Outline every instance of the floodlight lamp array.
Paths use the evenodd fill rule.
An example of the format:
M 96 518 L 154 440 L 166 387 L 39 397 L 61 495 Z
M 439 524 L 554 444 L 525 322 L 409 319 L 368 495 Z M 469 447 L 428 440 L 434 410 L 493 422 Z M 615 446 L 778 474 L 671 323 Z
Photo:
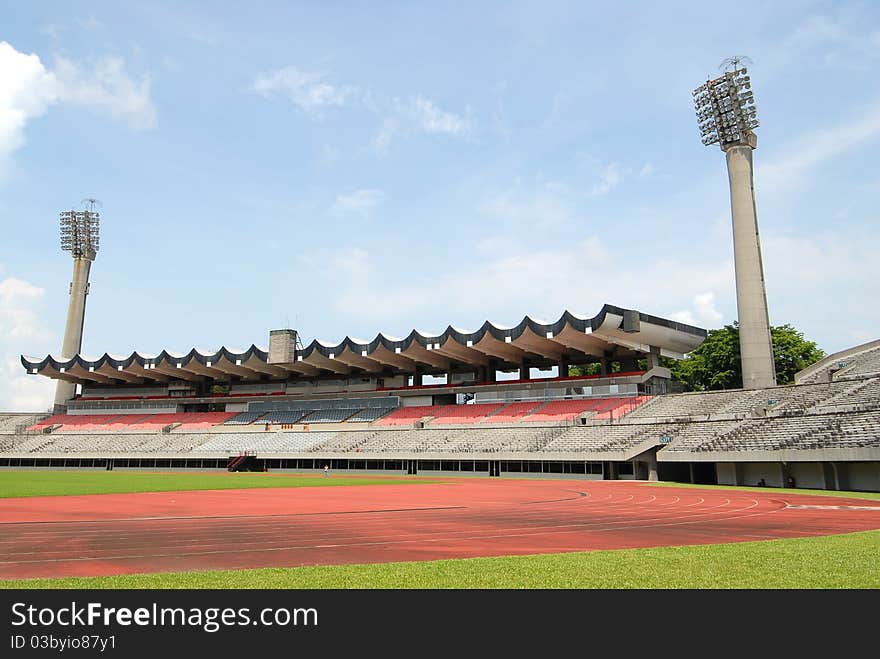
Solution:
M 702 143 L 706 146 L 717 143 L 723 146 L 743 141 L 748 133 L 759 125 L 757 111 L 749 77 L 745 68 L 725 73 L 720 77 L 706 82 L 692 92 Z
M 69 251 L 74 258 L 87 258 L 93 260 L 99 248 L 99 228 L 100 218 L 99 213 L 92 211 L 73 211 L 64 211 L 60 213 L 60 234 L 62 250 Z

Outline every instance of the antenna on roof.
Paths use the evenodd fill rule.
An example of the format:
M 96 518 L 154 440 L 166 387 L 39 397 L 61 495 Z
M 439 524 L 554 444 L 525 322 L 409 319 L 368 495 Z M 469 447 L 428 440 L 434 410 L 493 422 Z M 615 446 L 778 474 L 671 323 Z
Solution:
M 736 56 L 729 57 L 723 60 L 719 66 L 719 70 L 726 72 L 735 72 L 742 68 L 745 68 L 745 64 L 752 64 L 753 62 L 749 57 L 741 55 L 734 55 Z
M 95 209 L 95 205 L 102 207 L 102 203 L 100 200 L 93 198 L 86 198 L 81 201 L 82 206 L 88 205 L 88 210 L 94 213 Z

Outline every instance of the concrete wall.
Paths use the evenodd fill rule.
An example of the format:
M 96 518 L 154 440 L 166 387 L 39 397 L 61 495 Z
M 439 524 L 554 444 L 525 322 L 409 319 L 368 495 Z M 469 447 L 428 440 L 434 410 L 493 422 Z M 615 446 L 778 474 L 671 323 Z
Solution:
M 716 463 L 716 469 L 718 484 L 725 485 L 737 485 L 737 471 L 735 463 Z
M 860 491 L 880 491 L 880 463 L 876 462 L 869 462 L 865 463 L 851 463 L 847 464 L 848 472 L 849 489 Z
M 767 486 L 780 487 L 784 486 L 783 476 L 783 472 L 781 463 L 769 462 L 764 463 L 759 462 L 757 463 L 742 463 L 742 480 L 741 485 L 747 485 L 751 486 L 756 485 L 761 478 L 764 478 Z
M 789 463 L 790 474 L 795 478 L 795 484 L 797 488 L 820 489 L 831 489 L 826 482 L 823 467 L 820 463 Z

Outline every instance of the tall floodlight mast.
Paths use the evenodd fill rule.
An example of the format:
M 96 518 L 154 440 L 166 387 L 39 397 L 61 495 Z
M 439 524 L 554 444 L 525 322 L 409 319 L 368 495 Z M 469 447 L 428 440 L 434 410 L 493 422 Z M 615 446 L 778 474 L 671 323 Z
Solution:
M 735 57 L 726 60 L 722 66 L 728 69 L 722 76 L 708 81 L 693 91 L 693 95 L 702 143 L 707 146 L 717 143 L 726 155 L 730 188 L 734 246 L 736 286 L 743 387 L 749 390 L 776 385 L 776 375 L 763 270 L 754 191 L 753 151 L 757 146 L 757 137 L 753 131 L 759 124 L 750 79 L 741 63 L 747 58 Z
M 62 250 L 70 252 L 73 259 L 73 274 L 70 286 L 70 296 L 61 356 L 69 359 L 81 352 L 86 300 L 89 290 L 89 279 L 90 267 L 96 256 L 99 246 L 99 214 L 95 209 L 96 199 L 86 199 L 87 209 L 64 211 L 60 213 L 60 237 Z M 55 410 L 60 412 L 75 395 L 75 383 L 59 380 L 57 386 L 55 400 Z

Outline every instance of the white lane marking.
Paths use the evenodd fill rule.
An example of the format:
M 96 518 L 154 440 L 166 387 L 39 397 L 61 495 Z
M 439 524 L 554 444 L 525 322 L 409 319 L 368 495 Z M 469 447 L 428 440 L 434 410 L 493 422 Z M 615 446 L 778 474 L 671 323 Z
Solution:
M 852 510 L 869 511 L 880 511 L 880 506 L 864 506 L 842 505 L 799 505 L 787 504 L 786 509 L 824 510 L 843 510 L 848 511 Z

